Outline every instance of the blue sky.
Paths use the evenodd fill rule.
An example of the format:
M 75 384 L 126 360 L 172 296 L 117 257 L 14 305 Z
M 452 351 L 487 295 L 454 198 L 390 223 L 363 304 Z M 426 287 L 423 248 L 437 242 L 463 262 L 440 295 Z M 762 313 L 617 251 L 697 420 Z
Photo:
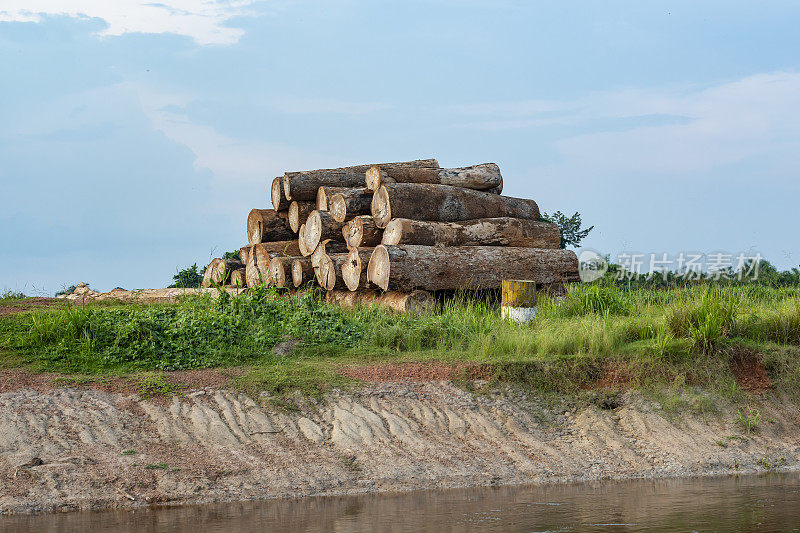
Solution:
M 2 0 L 0 12 L 0 288 L 44 294 L 83 280 L 100 289 L 166 286 L 176 269 L 245 244 L 245 216 L 252 207 L 269 207 L 267 182 L 284 171 L 436 156 L 443 167 L 495 161 L 504 173 L 506 194 L 534 198 L 544 211 L 580 212 L 596 229 L 584 244 L 603 253 L 759 252 L 783 269 L 800 265 L 797 206 L 800 190 L 800 2 L 672 1 L 539 2 L 498 0 L 386 1 L 128 0 Z

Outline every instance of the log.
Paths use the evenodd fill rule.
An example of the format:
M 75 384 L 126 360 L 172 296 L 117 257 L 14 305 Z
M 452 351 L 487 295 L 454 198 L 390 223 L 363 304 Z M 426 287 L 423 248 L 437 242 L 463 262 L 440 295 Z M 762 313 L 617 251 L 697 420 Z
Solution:
M 302 224 L 299 229 L 298 234 L 298 248 L 301 256 L 306 257 L 311 255 L 314 250 L 309 250 L 305 244 L 306 238 L 306 224 Z
M 246 268 L 241 268 L 232 271 L 230 275 L 229 283 L 228 284 L 236 288 L 242 288 L 247 287 L 246 276 Z
M 283 190 L 283 181 L 281 177 L 277 177 L 272 181 L 271 188 L 271 200 L 275 211 L 283 211 L 289 208 L 289 200 L 285 196 Z
M 315 250 L 318 244 L 324 240 L 343 240 L 342 229 L 345 223 L 334 220 L 332 216 L 329 212 L 315 210 L 309 216 L 306 225 L 304 245 L 307 250 Z
M 555 249 L 560 247 L 561 235 L 558 226 L 552 223 L 506 217 L 452 222 L 442 222 L 422 221 L 399 218 L 391 219 L 383 233 L 381 244 L 387 245 L 410 244 L 432 246 L 506 246 Z
M 334 303 L 346 308 L 353 307 L 357 305 L 373 305 L 390 309 L 397 312 L 411 314 L 420 314 L 428 312 L 435 306 L 435 301 L 431 294 L 425 291 L 401 292 L 387 292 L 383 293 L 374 290 L 353 292 L 341 290 L 333 290 L 326 293 L 326 300 L 330 303 Z
M 248 287 L 253 287 L 265 283 L 269 286 L 272 284 L 269 273 L 269 269 L 272 258 L 282 256 L 288 245 L 292 244 L 291 241 L 279 243 L 261 243 L 253 246 L 246 269 L 246 278 Z
M 287 288 L 292 284 L 291 275 L 291 270 L 293 261 L 297 260 L 297 257 L 273 257 L 270 262 L 268 275 L 269 275 L 271 284 L 279 288 Z
M 256 254 L 251 251 L 251 253 L 245 266 L 245 275 L 247 286 L 252 288 L 260 285 L 267 280 L 268 270 L 264 268 L 256 262 Z
M 289 226 L 285 213 L 279 213 L 272 209 L 252 209 L 249 214 L 247 220 L 247 234 L 249 245 L 265 242 L 284 241 L 293 239 L 295 236 Z
M 292 240 L 270 242 L 264 242 L 253 246 L 253 250 L 259 250 L 263 252 L 267 252 L 273 256 L 300 256 L 298 242 L 297 238 Z
M 395 167 L 383 168 L 372 166 L 365 173 L 366 188 L 371 191 L 377 191 L 383 183 L 408 183 L 445 185 L 493 192 L 497 194 L 502 193 L 503 180 L 498 166 L 493 162 L 465 167 L 448 169 L 432 168 L 399 168 Z
M 285 173 L 282 180 L 285 198 L 289 200 L 308 201 L 315 201 L 320 186 L 345 187 L 363 187 L 366 170 L 375 165 L 368 164 L 349 167 Z M 381 169 L 406 168 L 438 168 L 438 163 L 434 158 L 416 161 L 378 164 Z
M 252 247 L 253 246 L 249 245 L 240 248 L 240 259 L 243 264 L 246 265 L 248 261 L 249 256 L 251 252 Z
M 328 211 L 328 203 L 330 198 L 335 194 L 340 193 L 349 189 L 348 187 L 342 187 L 320 186 L 317 192 L 316 201 L 316 209 L 322 211 Z
M 315 277 L 314 269 L 308 257 L 302 257 L 293 259 L 291 267 L 293 286 L 297 288 L 310 281 Z
M 319 267 L 319 262 L 324 255 L 332 253 L 346 253 L 349 251 L 345 243 L 328 240 L 326 240 L 319 243 L 313 253 L 310 255 L 312 267 L 317 268 Z
M 579 280 L 577 255 L 571 250 L 562 250 L 510 247 L 496 247 L 476 246 L 447 248 L 413 245 L 387 246 L 380 245 L 375 248 L 368 265 L 368 280 L 384 290 L 396 290 L 405 291 L 420 289 L 432 291 L 443 290 L 474 290 L 499 289 L 503 279 L 529 280 L 538 283 L 553 283 Z
M 294 201 L 289 205 L 288 216 L 288 223 L 291 231 L 297 234 L 301 225 L 305 223 L 309 215 L 315 208 L 315 204 L 312 202 L 300 202 Z
M 361 266 L 366 265 L 371 255 L 371 250 L 353 250 L 349 253 L 327 254 L 320 259 L 318 282 L 325 290 L 344 289 L 355 291 L 360 287 L 366 287 L 366 269 Z
M 382 238 L 384 232 L 375 225 L 374 219 L 370 216 L 358 216 L 349 221 L 342 229 L 343 236 L 349 249 L 355 249 L 361 247 L 373 247 L 381 244 Z
M 244 266 L 238 259 L 231 259 L 223 260 L 215 257 L 210 263 L 206 269 L 201 283 L 201 287 L 205 288 L 213 286 L 217 286 L 226 285 L 233 271 L 244 268 Z
M 537 204 L 532 200 L 503 196 L 475 190 L 442 185 L 398 183 L 382 185 L 373 196 L 371 211 L 376 224 L 380 228 L 385 228 L 392 218 L 405 218 L 409 219 L 448 222 L 488 218 L 506 217 L 539 220 L 540 214 Z
M 345 222 L 359 215 L 369 215 L 371 212 L 371 204 L 373 193 L 368 191 L 364 188 L 356 188 L 352 189 L 345 189 L 344 192 L 337 193 L 330 197 L 328 204 L 328 210 L 336 222 Z

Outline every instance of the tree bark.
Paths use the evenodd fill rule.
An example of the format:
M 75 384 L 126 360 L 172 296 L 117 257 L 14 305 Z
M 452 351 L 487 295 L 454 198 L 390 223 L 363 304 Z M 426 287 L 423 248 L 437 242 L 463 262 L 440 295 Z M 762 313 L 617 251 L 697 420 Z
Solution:
M 288 223 L 287 218 L 285 213 L 280 213 L 271 209 L 254 209 L 250 211 L 247 220 L 247 234 L 249 244 L 253 245 L 258 243 L 290 240 L 295 237 Z
M 283 211 L 289 208 L 289 201 L 285 196 L 283 189 L 282 177 L 277 177 L 272 182 L 270 190 L 271 198 L 274 210 L 279 211 Z
M 346 189 L 342 192 L 336 193 L 329 198 L 328 205 L 328 210 L 336 222 L 345 222 L 359 215 L 369 215 L 371 212 L 371 204 L 373 193 L 368 191 L 364 188 L 356 188 L 352 189 Z
M 390 246 L 381 245 L 375 248 L 368 265 L 368 280 L 384 290 L 396 290 L 405 291 L 420 289 L 432 291 L 443 290 L 474 290 L 499 289 L 503 279 L 525 280 L 541 283 L 550 283 L 578 281 L 578 261 L 574 252 L 569 250 L 537 249 L 533 248 L 476 246 L 447 248 L 412 245 Z
M 310 258 L 306 257 L 296 258 L 292 261 L 292 279 L 294 287 L 298 288 L 305 283 L 307 283 L 315 278 L 315 274 L 313 266 L 311 265 Z
M 382 238 L 384 231 L 376 226 L 374 220 L 371 216 L 358 216 L 349 221 L 342 230 L 343 236 L 349 249 L 355 249 L 361 247 L 373 247 L 381 244 Z
M 348 190 L 348 187 L 343 187 L 321 186 L 318 190 L 316 198 L 316 209 L 322 211 L 328 211 L 329 199 L 335 194 Z
M 318 269 L 321 258 L 327 254 L 336 253 L 346 253 L 349 251 L 346 244 L 336 241 L 326 240 L 319 243 L 313 253 L 310 255 L 312 268 L 313 267 Z
M 559 249 L 561 237 L 559 227 L 555 224 L 526 219 L 508 218 L 496 218 L 450 222 L 420 221 L 394 217 L 384 230 L 381 244 L 387 245 L 410 244 L 432 246 L 505 246 Z
M 230 275 L 229 285 L 236 288 L 243 288 L 247 287 L 246 276 L 246 268 L 241 268 L 232 271 Z
M 329 212 L 315 210 L 310 214 L 306 223 L 305 238 L 304 244 L 307 250 L 314 250 L 321 241 L 326 240 L 334 240 L 343 241 L 342 229 L 345 223 L 336 221 Z
M 292 201 L 289 207 L 288 214 L 288 223 L 291 230 L 294 234 L 297 234 L 301 225 L 305 223 L 309 215 L 315 208 L 315 204 L 312 202 L 302 202 Z
M 365 181 L 367 189 L 376 192 L 383 183 L 408 183 L 445 185 L 494 192 L 498 194 L 502 192 L 503 180 L 498 166 L 494 162 L 470 166 L 450 169 L 428 168 L 380 168 L 374 165 L 365 172 Z
M 282 180 L 285 196 L 288 200 L 315 201 L 320 186 L 345 187 L 363 187 L 366 170 L 375 165 L 368 164 L 349 167 L 285 173 Z M 378 164 L 381 169 L 404 168 L 425 168 L 429 167 L 438 168 L 438 163 L 434 158 L 416 161 Z
M 326 300 L 330 303 L 335 303 L 343 307 L 348 308 L 358 305 L 374 305 L 387 308 L 397 312 L 411 314 L 419 314 L 427 312 L 434 307 L 435 301 L 431 294 L 425 291 L 401 292 L 388 292 L 382 293 L 374 290 L 353 292 L 341 290 L 333 290 L 326 293 Z
M 376 224 L 380 228 L 385 228 L 392 218 L 401 218 L 445 222 L 452 222 L 488 218 L 506 217 L 539 220 L 540 214 L 537 204 L 532 200 L 509 197 L 469 189 L 440 185 L 399 183 L 382 185 L 372 198 L 371 211 Z

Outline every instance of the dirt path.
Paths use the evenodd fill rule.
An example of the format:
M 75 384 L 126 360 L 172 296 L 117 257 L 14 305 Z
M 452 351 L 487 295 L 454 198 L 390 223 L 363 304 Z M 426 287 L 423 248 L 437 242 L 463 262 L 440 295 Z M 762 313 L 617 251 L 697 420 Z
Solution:
M 665 417 L 660 406 L 629 392 L 619 397 L 619 407 L 607 411 L 594 406 L 564 411 L 548 407 L 541 398 L 511 391 L 483 395 L 467 393 L 448 382 L 376 382 L 354 393 L 333 392 L 320 404 L 306 403 L 288 412 L 265 397 L 254 399 L 237 392 L 209 388 L 187 391 L 170 399 L 144 400 L 132 393 L 72 388 L 14 389 L 0 395 L 0 513 L 138 506 L 166 502 L 189 503 L 496 484 L 539 483 L 615 478 L 685 476 L 761 470 L 778 466 L 796 468 L 800 459 L 800 412 L 795 405 L 769 398 L 761 400 L 762 424 L 754 434 L 745 436 L 731 411 L 715 417 Z

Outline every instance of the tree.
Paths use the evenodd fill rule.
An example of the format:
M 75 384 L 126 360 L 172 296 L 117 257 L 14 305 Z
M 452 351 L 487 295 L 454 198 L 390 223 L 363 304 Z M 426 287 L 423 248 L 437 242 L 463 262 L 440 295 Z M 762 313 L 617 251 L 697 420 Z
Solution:
M 581 230 L 582 222 L 580 213 L 576 212 L 569 218 L 560 211 L 556 211 L 551 215 L 542 212 L 542 219 L 549 222 L 555 223 L 559 227 L 561 234 L 561 239 L 560 248 L 564 249 L 568 246 L 577 247 L 582 240 L 590 233 L 594 226 Z
M 199 271 L 196 263 L 190 267 L 180 270 L 173 277 L 174 283 L 168 287 L 171 288 L 195 288 L 200 287 L 203 277 L 203 273 Z

